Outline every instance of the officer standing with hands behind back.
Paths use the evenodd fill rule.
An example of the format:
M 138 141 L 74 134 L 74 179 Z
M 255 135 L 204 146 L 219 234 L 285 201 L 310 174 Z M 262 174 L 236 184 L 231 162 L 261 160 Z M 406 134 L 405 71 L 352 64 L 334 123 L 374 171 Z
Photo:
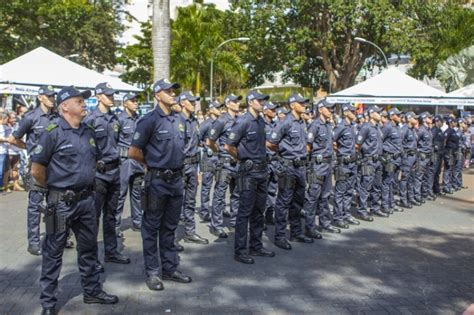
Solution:
M 172 106 L 176 104 L 173 91 L 181 86 L 177 83 L 171 83 L 166 78 L 156 82 L 153 87 L 154 95 L 157 102 L 156 108 L 145 115 L 138 123 L 129 151 L 129 156 L 147 167 L 147 172 L 145 176 L 144 191 L 142 195 L 142 207 L 144 211 L 142 219 L 142 236 L 145 270 L 147 278 L 146 283 L 150 290 L 164 290 L 162 280 L 166 280 L 184 283 L 188 283 L 192 281 L 191 277 L 185 275 L 178 270 L 179 260 L 175 245 L 175 231 L 178 225 L 183 201 L 183 170 L 185 155 L 185 122 L 182 116 L 172 111 Z
M 32 157 L 32 174 L 38 184 L 47 190 L 47 207 L 45 211 L 46 234 L 43 244 L 43 260 L 40 280 L 41 292 L 40 298 L 43 309 L 42 314 L 56 314 L 55 308 L 57 301 L 56 293 L 62 262 L 62 257 L 69 229 L 73 230 L 77 241 L 78 261 L 84 295 L 83 299 L 85 303 L 114 304 L 118 302 L 118 298 L 103 291 L 98 275 L 95 271 L 95 265 L 97 261 L 97 243 L 96 239 L 97 227 L 93 188 L 96 168 L 96 161 L 101 158 L 101 152 L 97 146 L 94 131 L 82 122 L 86 110 L 84 99 L 90 97 L 91 91 L 80 92 L 73 87 L 65 87 L 58 94 L 58 102 L 62 115 L 55 124 L 50 124 L 39 140 Z
M 113 263 L 124 264 L 130 264 L 130 259 L 119 252 L 118 248 L 116 232 L 116 221 L 117 207 L 120 190 L 120 164 L 118 144 L 119 134 L 119 122 L 117 116 L 110 110 L 114 104 L 114 95 L 118 92 L 107 83 L 101 83 L 96 86 L 95 91 L 98 102 L 97 108 L 88 115 L 83 121 L 94 129 L 97 140 L 97 145 L 102 153 L 102 158 L 98 162 L 96 176 L 96 196 L 97 228 L 99 225 L 101 213 L 102 214 L 103 230 L 104 256 L 104 261 Z M 97 272 L 103 272 L 104 269 L 99 259 L 96 266 Z
M 232 128 L 228 139 L 225 148 L 235 159 L 239 161 L 237 184 L 239 191 L 239 208 L 237 214 L 235 236 L 234 257 L 236 261 L 246 264 L 253 264 L 254 260 L 251 256 L 273 257 L 275 253 L 264 248 L 262 242 L 262 236 L 264 224 L 264 216 L 267 194 L 267 179 L 268 165 L 266 155 L 266 147 L 265 124 L 264 120 L 260 115 L 263 110 L 263 102 L 268 100 L 269 96 L 260 93 L 256 91 L 252 91 L 247 95 L 248 111 L 238 119 Z M 247 245 L 248 235 L 250 235 L 249 246 L 250 248 L 247 255 Z

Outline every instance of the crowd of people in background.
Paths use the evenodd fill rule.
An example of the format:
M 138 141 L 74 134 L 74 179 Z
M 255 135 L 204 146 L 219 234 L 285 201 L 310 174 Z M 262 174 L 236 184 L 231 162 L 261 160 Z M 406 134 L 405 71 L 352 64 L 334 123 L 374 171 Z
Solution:
M 18 127 L 20 121 L 25 113 L 29 110 L 27 106 L 22 105 L 18 105 L 14 111 L 8 111 L 4 108 L 0 106 L 0 193 L 8 193 L 14 191 L 25 191 L 21 184 L 20 174 L 21 174 L 27 164 L 27 156 L 26 151 L 8 143 L 8 138 Z

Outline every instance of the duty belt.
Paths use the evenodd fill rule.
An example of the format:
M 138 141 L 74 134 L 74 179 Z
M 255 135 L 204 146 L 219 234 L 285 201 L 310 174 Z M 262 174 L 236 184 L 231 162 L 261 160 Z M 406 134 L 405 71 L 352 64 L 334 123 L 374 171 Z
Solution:
M 238 163 L 235 160 L 229 157 L 219 157 L 219 162 L 223 163 L 223 164 L 227 163 L 231 165 L 232 166 L 234 166 Z
M 157 178 L 162 179 L 166 181 L 168 181 L 182 177 L 183 175 L 182 169 L 177 170 L 165 169 L 161 169 L 153 168 L 149 170 L 149 172 L 152 178 Z
M 352 156 L 346 155 L 348 156 L 339 156 L 337 157 L 337 161 L 340 165 L 340 163 L 344 163 L 346 164 L 355 162 L 357 160 L 357 156 L 355 155 L 350 155 Z
M 250 160 L 241 161 L 241 162 L 239 166 L 239 170 L 242 171 L 246 172 L 253 171 L 262 171 L 267 170 L 268 166 L 268 163 L 266 162 L 257 162 Z
M 304 159 L 299 158 L 291 160 L 289 159 L 281 158 L 280 160 L 282 163 L 283 164 L 287 166 L 291 166 L 298 167 L 305 166 L 307 165 L 307 161 Z
M 100 173 L 104 173 L 108 171 L 113 170 L 118 168 L 120 164 L 120 160 L 118 159 L 111 161 L 108 162 L 100 161 L 97 162 L 97 169 Z
M 412 156 L 417 154 L 417 150 L 415 149 L 408 149 L 410 150 L 405 150 L 405 154 L 408 155 Z
M 379 159 L 379 155 L 375 154 L 376 155 L 365 155 L 364 154 L 363 159 L 367 161 L 377 162 Z
M 119 150 L 119 154 L 120 158 L 128 158 L 128 148 L 126 147 L 120 147 L 118 148 Z
M 312 156 L 310 159 L 310 161 L 315 163 L 318 164 L 327 164 L 332 162 L 332 156 L 324 157 L 322 155 L 318 155 L 316 156 Z
M 422 160 L 426 159 L 431 158 L 432 154 L 432 152 L 419 152 L 418 156 L 419 154 L 419 156 Z
M 55 202 L 59 201 L 63 201 L 67 204 L 77 203 L 77 202 L 88 197 L 92 194 L 93 190 L 92 186 L 82 189 L 56 189 L 52 188 L 48 190 L 48 200 Z
M 388 158 L 397 159 L 402 156 L 401 155 L 400 153 L 385 153 L 385 154 Z
M 184 160 L 184 164 L 195 164 L 199 162 L 199 159 L 197 155 L 190 157 L 186 157 Z

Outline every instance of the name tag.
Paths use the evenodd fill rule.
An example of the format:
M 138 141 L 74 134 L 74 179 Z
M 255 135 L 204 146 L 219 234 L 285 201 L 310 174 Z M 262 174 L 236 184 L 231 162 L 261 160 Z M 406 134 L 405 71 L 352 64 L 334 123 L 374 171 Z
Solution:
M 67 144 L 65 145 L 64 145 L 60 147 L 59 146 L 59 150 L 60 150 L 73 147 L 73 145 L 71 144 Z
M 94 130 L 97 132 L 103 131 L 106 129 L 102 128 L 99 128 Z
M 165 134 L 170 132 L 167 130 L 161 130 L 157 132 L 160 134 Z

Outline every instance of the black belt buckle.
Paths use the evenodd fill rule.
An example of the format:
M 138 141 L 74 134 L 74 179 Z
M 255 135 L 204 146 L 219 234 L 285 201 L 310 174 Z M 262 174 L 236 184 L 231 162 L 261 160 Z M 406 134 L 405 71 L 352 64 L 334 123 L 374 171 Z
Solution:
M 76 198 L 76 193 L 74 191 L 70 190 L 66 190 L 62 198 L 65 203 L 65 204 L 69 206 L 75 202 Z
M 172 179 L 173 179 L 173 174 L 174 174 L 172 170 L 168 169 L 164 171 L 163 172 L 164 178 L 168 181 Z

